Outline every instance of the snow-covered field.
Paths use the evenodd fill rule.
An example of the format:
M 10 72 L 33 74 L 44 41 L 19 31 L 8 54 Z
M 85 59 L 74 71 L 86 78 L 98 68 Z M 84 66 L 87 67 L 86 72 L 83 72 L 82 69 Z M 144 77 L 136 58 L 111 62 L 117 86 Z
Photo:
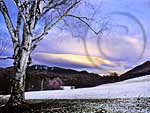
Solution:
M 122 98 L 139 97 L 150 97 L 150 75 L 147 75 L 147 76 L 136 78 L 124 81 L 123 82 L 113 83 L 102 85 L 96 87 L 90 88 L 84 88 L 80 89 L 66 90 L 44 91 L 26 92 L 25 96 L 27 100 L 30 99 L 93 99 L 110 98 Z
M 148 75 L 146 76 L 140 77 L 124 81 L 115 83 L 106 84 L 95 87 L 89 88 L 85 88 L 69 90 L 56 90 L 42 91 L 26 92 L 25 95 L 26 100 L 33 99 L 94 99 L 111 98 L 126 98 L 143 97 L 150 97 L 150 75 Z M 0 95 L 0 99 L 3 100 L 8 99 L 9 95 Z

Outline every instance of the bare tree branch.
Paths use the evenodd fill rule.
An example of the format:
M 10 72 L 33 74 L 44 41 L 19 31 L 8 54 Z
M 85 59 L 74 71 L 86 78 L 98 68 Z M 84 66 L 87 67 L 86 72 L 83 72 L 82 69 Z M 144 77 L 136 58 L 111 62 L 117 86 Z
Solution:
M 16 35 L 14 31 L 15 31 L 15 29 L 12 23 L 11 19 L 9 15 L 8 10 L 5 4 L 4 0 L 0 0 L 0 10 L 2 13 L 4 17 L 6 24 L 6 25 L 11 36 L 13 42 L 18 42 L 18 37 L 16 37 Z
M 55 0 L 50 0 L 49 4 L 48 2 L 47 4 L 44 8 L 43 6 L 43 12 L 41 16 L 45 15 L 46 13 L 52 9 L 54 9 L 59 6 L 66 3 L 67 0 L 58 0 L 58 2 L 54 1 Z
M 21 13 L 18 11 L 17 24 L 16 29 L 16 33 L 19 38 L 20 29 L 22 17 L 21 18 Z
M 29 14 L 29 11 L 27 11 L 25 15 L 24 13 L 24 9 L 26 9 L 23 4 L 22 4 L 20 0 L 14 0 L 16 4 L 21 15 L 23 19 L 25 25 L 29 33 L 30 33 L 29 23 L 28 22 L 27 18 L 30 19 L 28 18 L 29 16 L 27 13 L 28 12 Z M 29 8 L 28 6 L 27 8 Z
M 4 60 L 15 59 L 13 57 L 0 57 L 0 60 Z
M 32 40 L 33 44 L 32 49 L 33 51 L 37 46 L 40 41 L 44 39 L 42 38 L 46 37 L 44 36 L 47 35 L 50 30 L 59 22 L 66 16 L 67 16 L 68 13 L 80 2 L 80 0 L 76 2 L 70 6 L 62 16 L 59 17 L 61 18 L 58 18 L 49 28 L 47 24 L 45 25 L 43 33 L 38 37 Z
M 38 16 L 40 12 L 40 7 L 39 9 L 40 5 L 40 1 L 42 0 L 37 0 L 33 1 L 30 12 L 31 16 L 30 14 L 30 18 L 32 29 L 34 28 L 38 19 L 37 20 L 37 16 Z M 38 11 L 39 11 L 39 12 L 38 13 Z
M 74 15 L 68 14 L 69 15 L 65 15 L 67 16 L 75 18 L 87 25 L 90 29 L 92 31 L 97 35 L 100 33 L 102 33 L 103 29 L 98 30 L 100 31 L 96 31 L 90 26 L 92 25 L 88 25 L 90 24 L 84 20 L 87 19 L 85 20 L 90 20 L 90 19 L 86 17 L 82 17 Z M 104 26 L 103 25 L 103 27 L 104 27 Z

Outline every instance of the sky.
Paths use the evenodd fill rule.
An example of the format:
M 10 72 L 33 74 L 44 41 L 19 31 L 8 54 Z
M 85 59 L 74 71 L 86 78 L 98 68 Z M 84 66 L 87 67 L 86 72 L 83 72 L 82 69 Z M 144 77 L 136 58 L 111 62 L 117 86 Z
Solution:
M 73 14 L 84 16 L 91 16 L 96 21 L 90 21 L 90 25 L 94 30 L 98 31 L 104 27 L 103 33 L 97 35 L 92 32 L 84 23 L 79 22 L 75 19 L 71 18 L 66 18 L 69 25 L 63 30 L 58 27 L 53 28 L 46 37 L 40 44 L 36 50 L 32 54 L 33 64 L 39 64 L 51 66 L 57 66 L 65 68 L 70 68 L 78 70 L 86 70 L 90 72 L 100 73 L 104 73 L 115 72 L 122 73 L 146 61 L 150 60 L 150 38 L 149 40 L 150 34 L 150 16 L 149 12 L 150 8 L 150 0 L 92 0 L 88 0 L 88 4 L 85 6 L 82 4 L 77 8 L 72 11 Z M 0 43 L 5 42 L 7 46 L 5 50 L 0 56 L 9 56 L 13 54 L 11 46 L 12 46 L 9 35 L 6 28 L 4 20 L 0 12 Z M 16 8 L 12 1 L 13 0 L 6 0 L 7 5 L 8 5 L 11 18 L 15 23 L 16 15 Z M 3 67 L 11 66 L 13 61 L 9 60 L 2 61 L 0 61 L 0 66 Z M 94 16 L 93 14 L 92 6 L 94 6 Z M 63 22 L 58 25 L 63 26 Z M 5 37 L 9 37 L 3 40 L 1 40 Z

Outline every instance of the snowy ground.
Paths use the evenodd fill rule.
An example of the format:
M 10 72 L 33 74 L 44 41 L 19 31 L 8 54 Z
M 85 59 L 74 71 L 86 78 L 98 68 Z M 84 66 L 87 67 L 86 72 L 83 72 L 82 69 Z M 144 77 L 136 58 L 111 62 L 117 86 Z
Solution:
M 150 75 L 147 75 L 147 76 L 136 78 L 128 80 L 121 82 L 108 84 L 102 85 L 96 87 L 90 88 L 77 89 L 69 90 L 63 90 L 47 91 L 26 92 L 25 96 L 27 100 L 30 99 L 93 99 L 110 98 L 125 98 L 142 97 L 150 97 Z
M 27 92 L 26 91 L 25 97 L 26 95 L 26 100 L 30 103 L 33 113 L 85 113 L 150 113 L 150 75 L 146 76 L 132 79 L 121 82 L 108 84 L 103 85 L 91 88 L 78 89 L 70 90 L 65 90 L 47 91 Z M 8 96 L 0 95 L 0 100 L 5 99 L 5 102 L 1 102 L 2 106 L 6 101 L 6 97 L 8 101 Z M 65 100 L 65 99 L 69 99 L 70 100 Z
M 145 76 L 128 80 L 121 82 L 113 83 L 102 85 L 96 87 L 88 88 L 77 89 L 69 90 L 58 90 L 42 91 L 26 92 L 25 95 L 26 100 L 33 99 L 94 99 L 111 98 L 126 98 L 143 97 L 150 97 L 150 75 L 146 75 L 148 76 Z M 9 95 L 5 96 L 4 95 L 0 95 L 0 99 L 2 100 L 7 98 L 8 100 Z

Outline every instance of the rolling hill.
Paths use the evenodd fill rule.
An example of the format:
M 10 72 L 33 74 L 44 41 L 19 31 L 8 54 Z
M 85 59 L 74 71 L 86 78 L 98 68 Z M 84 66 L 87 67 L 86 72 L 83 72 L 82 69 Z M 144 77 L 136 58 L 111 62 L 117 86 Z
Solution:
M 148 61 L 144 63 L 119 76 L 117 74 L 115 75 L 108 75 L 102 76 L 98 74 L 93 73 L 89 73 L 86 71 L 78 71 L 71 69 L 66 69 L 58 67 L 50 67 L 42 65 L 33 65 L 29 67 L 28 67 L 27 71 L 26 84 L 26 91 L 31 91 L 48 90 L 61 89 L 60 86 L 73 86 L 76 88 L 83 88 L 94 87 L 99 85 L 117 82 L 127 80 L 133 78 L 144 76 L 150 74 L 150 61 Z M 9 94 L 10 92 L 10 86 L 11 86 L 10 82 L 15 72 L 12 66 L 7 68 L 0 68 L 0 94 Z

